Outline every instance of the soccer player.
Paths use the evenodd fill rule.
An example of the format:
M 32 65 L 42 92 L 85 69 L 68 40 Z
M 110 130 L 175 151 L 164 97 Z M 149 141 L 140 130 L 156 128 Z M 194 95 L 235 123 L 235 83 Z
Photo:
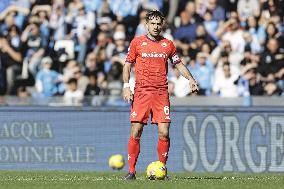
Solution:
M 123 97 L 125 101 L 132 101 L 130 120 L 132 124 L 130 138 L 128 144 L 128 160 L 129 172 L 125 179 L 126 180 L 132 180 L 136 179 L 135 174 L 136 172 L 135 167 L 140 150 L 140 138 L 142 134 L 144 125 L 147 124 L 148 117 L 151 113 L 152 123 L 158 125 L 158 137 L 159 135 L 157 150 L 160 161 L 166 164 L 170 144 L 169 129 L 171 120 L 170 113 L 170 105 L 169 100 L 167 75 L 168 69 L 168 58 L 170 60 L 184 77 L 189 80 L 189 85 L 191 92 L 197 92 L 199 89 L 197 83 L 193 77 L 176 53 L 176 49 L 172 41 L 162 37 L 160 34 L 162 29 L 164 18 L 163 14 L 156 10 L 152 11 L 149 11 L 146 16 L 146 23 L 148 34 L 143 36 L 135 37 L 131 42 L 123 69 L 123 79 L 124 83 L 123 88 Z M 131 93 L 129 81 L 132 64 L 135 64 L 135 69 L 136 81 L 134 95 Z

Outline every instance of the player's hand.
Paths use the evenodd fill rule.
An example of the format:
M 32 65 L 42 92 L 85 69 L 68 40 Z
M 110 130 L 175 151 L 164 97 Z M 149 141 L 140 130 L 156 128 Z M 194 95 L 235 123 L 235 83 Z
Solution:
M 133 95 L 130 89 L 130 87 L 127 87 L 123 89 L 123 96 L 124 100 L 128 102 L 128 103 L 133 100 Z
M 194 80 L 190 80 L 190 93 L 197 93 L 199 91 L 199 87 L 197 82 Z

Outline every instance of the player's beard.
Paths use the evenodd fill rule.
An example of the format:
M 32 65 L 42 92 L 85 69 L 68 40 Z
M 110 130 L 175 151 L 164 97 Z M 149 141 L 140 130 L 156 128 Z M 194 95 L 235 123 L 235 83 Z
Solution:
M 160 36 L 161 31 L 157 30 L 156 31 L 154 30 L 151 32 L 148 33 L 153 37 L 156 38 Z

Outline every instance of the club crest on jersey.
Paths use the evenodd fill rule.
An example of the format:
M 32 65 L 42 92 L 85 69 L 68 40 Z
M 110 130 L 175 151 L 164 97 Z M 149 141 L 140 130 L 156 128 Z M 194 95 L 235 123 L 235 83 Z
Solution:
M 167 43 L 165 42 L 164 42 L 160 45 L 163 47 L 167 47 Z
M 142 42 L 141 46 L 146 46 L 147 44 L 147 42 Z

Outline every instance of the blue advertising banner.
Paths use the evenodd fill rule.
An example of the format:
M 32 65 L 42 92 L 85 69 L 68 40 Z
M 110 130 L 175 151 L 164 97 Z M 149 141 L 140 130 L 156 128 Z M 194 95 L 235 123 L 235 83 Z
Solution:
M 0 112 L 0 169 L 6 169 L 10 170 L 17 169 L 31 170 L 35 169 L 44 170 L 74 170 L 97 171 L 109 171 L 108 158 L 114 154 L 122 154 L 127 161 L 127 144 L 130 132 L 129 113 L 129 108 L 88 108 L 24 107 L 1 107 Z M 202 108 L 194 107 L 190 108 L 174 107 L 171 116 L 172 122 L 170 131 L 171 139 L 171 145 L 167 167 L 170 171 L 223 172 L 284 172 L 284 113 L 282 108 L 252 108 L 233 107 L 229 108 L 213 107 Z M 141 151 L 137 165 L 137 171 L 144 171 L 150 162 L 158 160 L 156 149 L 157 141 L 157 126 L 148 124 L 144 130 L 141 140 Z

